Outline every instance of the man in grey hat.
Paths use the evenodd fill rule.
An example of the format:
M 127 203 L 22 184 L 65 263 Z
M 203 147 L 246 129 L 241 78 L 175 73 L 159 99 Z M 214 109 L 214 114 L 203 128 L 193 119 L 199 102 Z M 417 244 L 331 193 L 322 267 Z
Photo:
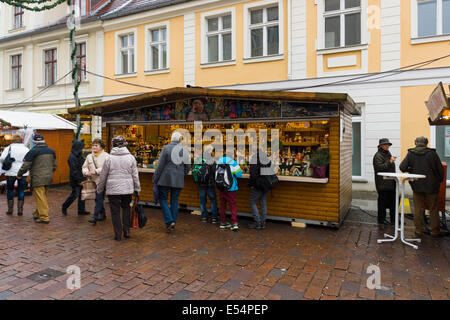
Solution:
M 395 198 L 396 194 L 395 190 L 396 186 L 395 181 L 390 179 L 385 179 L 377 174 L 380 172 L 395 172 L 395 163 L 396 157 L 392 156 L 388 149 L 392 144 L 386 137 L 379 140 L 378 150 L 373 159 L 373 163 L 375 178 L 376 189 L 378 194 L 378 223 L 386 225 L 395 223 Z M 389 209 L 390 217 L 390 224 L 386 219 L 386 209 Z
M 400 163 L 400 171 L 412 174 L 418 174 L 425 175 L 426 178 L 409 182 L 413 191 L 414 215 L 415 233 L 416 237 L 421 237 L 424 231 L 423 214 L 425 201 L 427 202 L 430 212 L 431 236 L 436 237 L 441 237 L 438 202 L 440 185 L 444 178 L 444 169 L 440 159 L 435 150 L 427 147 L 428 143 L 428 139 L 424 137 L 419 137 L 415 139 L 415 148 L 408 149 L 408 153 L 404 160 Z

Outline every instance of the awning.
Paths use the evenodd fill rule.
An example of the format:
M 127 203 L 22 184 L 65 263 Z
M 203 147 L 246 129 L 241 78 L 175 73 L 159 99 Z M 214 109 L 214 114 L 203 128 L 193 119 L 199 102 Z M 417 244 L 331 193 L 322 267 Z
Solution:
M 234 90 L 218 89 L 210 89 L 195 87 L 186 88 L 180 87 L 168 89 L 112 100 L 100 102 L 81 107 L 67 109 L 70 114 L 88 114 L 101 116 L 102 115 L 119 111 L 173 102 L 186 99 L 190 99 L 198 97 L 222 97 L 232 99 L 276 100 L 295 102 L 324 103 L 337 103 L 341 105 L 353 115 L 361 115 L 361 110 L 348 94 L 338 93 L 293 92 L 279 91 Z
M 21 129 L 23 128 L 27 128 L 43 130 L 54 130 L 63 129 L 74 130 L 76 129 L 76 125 L 56 115 L 51 114 L 28 112 L 2 111 L 0 111 L 0 123 L 5 123 L 9 127 Z

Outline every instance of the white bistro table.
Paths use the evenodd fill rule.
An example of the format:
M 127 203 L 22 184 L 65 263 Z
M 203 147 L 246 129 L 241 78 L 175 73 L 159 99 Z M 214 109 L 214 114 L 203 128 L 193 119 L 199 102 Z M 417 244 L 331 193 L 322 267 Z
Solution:
M 404 204 L 405 182 L 408 181 L 413 181 L 427 177 L 424 175 L 401 173 L 396 173 L 380 172 L 377 174 L 385 179 L 391 179 L 396 181 L 396 198 L 395 228 L 395 232 L 394 236 L 383 234 L 390 239 L 381 239 L 377 240 L 378 243 L 387 242 L 392 242 L 397 240 L 399 231 L 400 231 L 400 237 L 402 242 L 414 248 L 414 249 L 418 249 L 418 246 L 408 242 L 408 241 L 421 242 L 421 239 L 404 239 Z M 398 195 L 400 183 L 401 181 L 401 220 L 399 224 L 399 217 L 398 212 L 399 202 L 398 204 L 399 199 Z

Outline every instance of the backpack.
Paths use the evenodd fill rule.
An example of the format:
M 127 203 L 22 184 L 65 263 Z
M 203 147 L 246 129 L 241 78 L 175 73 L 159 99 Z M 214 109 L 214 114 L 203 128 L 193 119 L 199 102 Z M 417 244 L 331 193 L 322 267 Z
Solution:
M 226 191 L 230 189 L 233 185 L 233 177 L 231 172 L 231 168 L 229 164 L 218 164 L 216 168 L 216 172 L 215 177 L 216 186 L 219 190 Z
M 209 176 L 210 172 L 209 171 L 209 167 L 206 162 L 202 159 L 202 164 L 196 164 L 193 169 L 192 171 L 192 175 L 195 183 L 198 183 L 204 185 L 209 184 Z
M 15 160 L 15 158 L 12 158 L 11 155 L 11 147 L 10 145 L 8 153 L 6 157 L 3 162 L 2 166 L 2 170 L 7 171 L 11 169 L 12 165 L 12 164 Z

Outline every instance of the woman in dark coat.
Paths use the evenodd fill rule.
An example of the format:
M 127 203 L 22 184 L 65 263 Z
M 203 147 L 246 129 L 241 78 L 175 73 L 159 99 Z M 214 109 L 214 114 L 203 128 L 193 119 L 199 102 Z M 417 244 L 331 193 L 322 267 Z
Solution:
M 72 146 L 71 153 L 69 157 L 68 162 L 70 169 L 70 184 L 72 188 L 72 192 L 62 206 L 62 213 L 67 216 L 67 210 L 78 197 L 78 215 L 89 215 L 90 213 L 85 211 L 85 201 L 81 201 L 81 188 L 82 190 L 81 182 L 86 179 L 82 173 L 82 168 L 84 161 L 82 156 L 82 152 L 84 145 L 84 141 L 75 141 Z

